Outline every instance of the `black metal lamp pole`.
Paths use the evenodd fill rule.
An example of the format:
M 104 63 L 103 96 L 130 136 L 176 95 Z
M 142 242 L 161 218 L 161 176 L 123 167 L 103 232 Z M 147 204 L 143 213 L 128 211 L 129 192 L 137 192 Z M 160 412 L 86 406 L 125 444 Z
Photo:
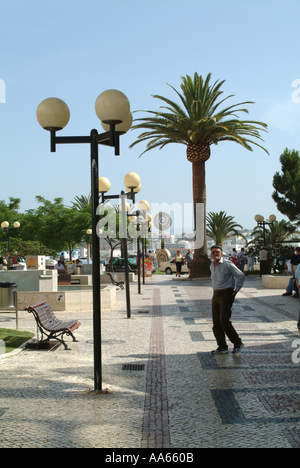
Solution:
M 101 192 L 102 198 L 102 204 L 107 200 L 112 199 L 117 199 L 121 198 L 122 216 L 122 226 L 123 230 L 122 235 L 122 239 L 124 250 L 124 256 L 125 278 L 126 298 L 127 318 L 130 320 L 131 316 L 130 291 L 129 280 L 128 255 L 127 240 L 127 220 L 126 203 L 126 199 L 131 199 L 135 204 L 135 194 L 133 189 L 126 194 L 123 190 L 120 195 L 113 195 L 105 196 L 103 191 Z
M 140 224 L 138 221 L 137 228 L 138 235 L 137 239 L 137 243 L 138 261 L 138 294 L 141 294 L 141 272 L 140 255 L 140 232 L 139 234 L 140 228 Z
M 20 223 L 16 222 L 13 224 L 17 225 L 12 228 L 11 228 L 7 226 L 9 225 L 7 221 L 3 221 L 5 222 L 1 223 L 1 227 L 3 228 L 4 232 L 7 232 L 8 234 L 8 252 L 10 255 L 10 231 L 12 230 L 16 230 L 20 227 Z
M 99 237 L 97 231 L 97 226 L 99 219 L 97 211 L 99 201 L 98 188 L 98 178 L 99 171 L 98 164 L 98 133 L 95 129 L 91 131 L 91 192 L 92 214 L 92 238 L 93 260 L 92 274 L 93 288 L 93 329 L 94 351 L 94 391 L 102 391 L 102 362 L 101 339 L 101 307 L 100 260 L 100 246 Z
M 270 222 L 265 221 L 264 218 L 259 215 L 256 215 L 255 218 L 256 223 L 257 221 L 257 226 L 263 228 L 263 242 L 265 247 L 266 241 L 266 234 L 265 227 L 266 225 L 271 226 L 273 226 L 276 219 L 275 215 L 271 215 L 270 218 Z
M 7 232 L 8 234 L 8 250 L 7 250 L 10 255 L 10 232 L 11 228 L 4 228 L 4 232 Z
M 143 285 L 145 285 L 145 264 L 146 246 L 146 238 L 148 237 L 147 234 L 149 226 L 149 222 L 148 221 L 144 221 L 140 224 L 142 224 L 142 261 L 143 281 Z M 146 219 L 147 215 L 147 214 L 144 210 L 143 215 L 144 219 Z
M 132 217 L 136 217 L 137 219 L 136 228 L 137 226 L 137 262 L 138 280 L 138 294 L 141 294 L 141 276 L 140 249 L 140 224 L 139 220 L 140 212 L 138 209 L 135 213 L 131 213 L 126 216 Z
M 97 231 L 97 227 L 99 220 L 99 216 L 97 212 L 99 201 L 99 191 L 98 187 L 99 171 L 98 145 L 101 144 L 113 146 L 115 149 L 115 155 L 119 155 L 119 133 L 115 131 L 114 125 L 111 125 L 111 131 L 100 135 L 96 129 L 92 130 L 89 137 L 57 137 L 54 131 L 51 132 L 51 151 L 56 152 L 56 144 L 65 144 L 90 143 L 91 171 L 91 193 L 92 215 L 92 239 L 93 261 L 92 273 L 93 283 L 93 328 L 94 350 L 94 391 L 102 391 L 102 361 L 101 338 L 101 290 L 100 259 L 100 247 L 99 234 Z
M 130 319 L 131 317 L 130 294 L 129 279 L 128 257 L 127 238 L 127 222 L 126 201 L 125 201 L 127 196 L 123 190 L 121 193 L 122 218 L 123 234 L 124 255 L 125 275 L 126 300 L 127 308 L 127 318 Z
M 141 294 L 141 271 L 140 252 L 140 228 L 139 217 L 140 213 L 139 209 L 136 213 L 137 219 L 137 255 L 138 259 L 137 263 L 138 275 L 138 294 Z
M 145 244 L 146 240 L 145 235 L 145 230 L 144 221 L 142 224 L 142 263 L 143 281 L 143 285 L 145 285 Z
M 51 152 L 56 152 L 56 144 L 81 144 L 85 143 L 90 144 L 91 170 L 91 190 L 92 212 L 92 238 L 93 260 L 93 325 L 94 347 L 94 390 L 102 392 L 102 363 L 101 340 L 101 315 L 100 260 L 100 244 L 97 229 L 99 218 L 97 211 L 99 201 L 98 178 L 99 171 L 98 150 L 98 144 L 115 147 L 115 155 L 119 155 L 119 136 L 125 133 L 129 130 L 132 120 L 129 102 L 126 96 L 118 90 L 108 90 L 98 96 L 95 106 L 96 113 L 99 118 L 106 126 L 109 130 L 100 135 L 96 129 L 92 129 L 89 136 L 56 136 L 56 131 L 60 130 L 66 126 L 70 117 L 70 112 L 68 106 L 61 100 L 57 98 L 49 98 L 45 100 L 38 106 L 37 113 L 37 119 L 40 125 L 45 129 L 51 132 L 50 140 L 51 146 Z M 116 127 L 119 123 L 118 130 L 117 132 Z

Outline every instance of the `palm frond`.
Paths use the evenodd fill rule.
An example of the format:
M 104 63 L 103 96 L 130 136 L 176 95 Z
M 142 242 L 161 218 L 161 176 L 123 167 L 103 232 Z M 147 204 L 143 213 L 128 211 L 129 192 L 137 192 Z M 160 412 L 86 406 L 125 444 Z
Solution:
M 241 225 L 236 223 L 233 216 L 228 216 L 226 212 L 222 211 L 218 213 L 212 212 L 208 213 L 207 218 L 207 236 L 212 239 L 213 239 L 216 244 L 222 246 L 224 241 L 229 238 L 235 236 L 246 237 L 238 230 L 243 228 Z
M 255 104 L 251 101 L 246 101 L 231 105 L 221 109 L 225 101 L 235 95 L 230 95 L 220 100 L 219 99 L 223 93 L 221 89 L 225 81 L 217 81 L 211 85 L 211 73 L 204 79 L 195 72 L 193 79 L 189 76 L 181 77 L 181 93 L 170 85 L 180 99 L 182 105 L 160 95 L 153 95 L 154 99 L 159 99 L 163 104 L 158 111 L 147 110 L 137 112 L 145 112 L 148 116 L 136 119 L 132 129 L 137 130 L 143 129 L 147 132 L 142 132 L 130 146 L 130 148 L 141 142 L 149 141 L 144 153 L 158 147 L 163 148 L 166 144 L 177 143 L 188 145 L 194 144 L 205 145 L 217 144 L 222 141 L 234 141 L 252 152 L 252 144 L 269 153 L 266 149 L 255 140 L 264 141 L 261 136 L 261 131 L 267 131 L 267 125 L 262 122 L 250 120 L 241 120 L 238 116 L 242 113 L 250 113 L 244 105 Z

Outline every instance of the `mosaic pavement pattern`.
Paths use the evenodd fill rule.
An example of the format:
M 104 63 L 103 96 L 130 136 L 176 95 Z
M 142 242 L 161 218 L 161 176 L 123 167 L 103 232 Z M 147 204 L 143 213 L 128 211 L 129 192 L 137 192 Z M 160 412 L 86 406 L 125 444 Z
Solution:
M 93 362 L 92 315 L 90 310 L 73 316 L 83 323 L 77 334 L 80 343 L 71 343 L 72 351 L 67 352 L 60 348 L 53 352 L 26 350 L 0 363 L 0 447 L 73 447 L 190 449 L 205 447 L 237 447 L 300 448 L 300 342 L 296 323 L 299 312 L 299 302 L 293 298 L 280 296 L 284 292 L 262 289 L 260 279 L 247 279 L 234 304 L 232 321 L 246 346 L 239 355 L 212 356 L 210 351 L 216 347 L 212 332 L 211 309 L 212 291 L 208 280 L 198 282 L 174 281 L 168 276 L 148 278 L 141 295 L 137 295 L 137 284 L 131 285 L 132 320 L 126 319 L 125 292 L 117 291 L 118 302 L 112 311 L 102 311 L 102 351 L 104 387 L 110 391 L 107 395 L 95 396 L 88 390 L 93 387 Z M 35 324 L 26 312 L 20 312 L 20 328 L 35 332 Z M 11 316 L 0 314 L 0 327 L 15 327 Z

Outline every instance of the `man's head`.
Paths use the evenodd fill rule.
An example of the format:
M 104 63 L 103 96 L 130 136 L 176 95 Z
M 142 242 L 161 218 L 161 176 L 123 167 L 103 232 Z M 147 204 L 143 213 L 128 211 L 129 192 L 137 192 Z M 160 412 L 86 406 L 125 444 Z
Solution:
M 296 247 L 295 250 L 296 255 L 299 255 L 300 253 L 300 247 Z
M 217 262 L 221 259 L 223 255 L 223 251 L 221 247 L 217 245 L 215 245 L 211 247 L 211 254 L 214 261 Z

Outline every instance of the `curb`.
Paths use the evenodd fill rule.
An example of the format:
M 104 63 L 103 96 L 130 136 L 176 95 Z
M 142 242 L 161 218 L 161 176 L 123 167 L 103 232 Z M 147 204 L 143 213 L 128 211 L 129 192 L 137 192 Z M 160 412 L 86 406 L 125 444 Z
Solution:
M 22 352 L 26 345 L 31 342 L 34 341 L 35 337 L 33 337 L 25 342 L 13 351 L 10 352 L 3 355 L 4 357 L 3 361 L 1 356 L 0 357 L 0 363 L 5 361 L 7 358 L 11 358 L 17 355 L 21 352 Z

